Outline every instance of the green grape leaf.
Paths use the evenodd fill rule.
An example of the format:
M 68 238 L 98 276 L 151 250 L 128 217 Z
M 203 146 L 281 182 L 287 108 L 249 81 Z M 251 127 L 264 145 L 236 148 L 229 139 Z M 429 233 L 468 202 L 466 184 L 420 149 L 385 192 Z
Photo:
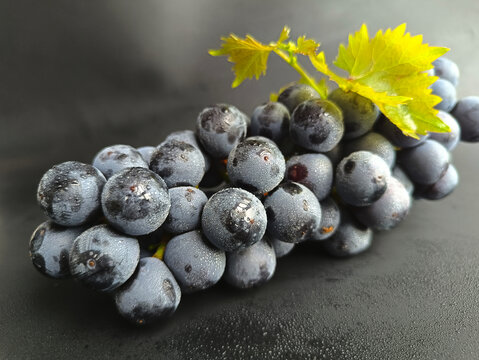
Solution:
M 222 39 L 223 43 L 220 49 L 213 50 L 209 50 L 209 54 L 213 56 L 228 56 L 228 61 L 234 63 L 233 70 L 236 76 L 232 84 L 233 89 L 238 86 L 246 79 L 254 78 L 258 79 L 262 75 L 266 74 L 267 63 L 270 52 L 275 49 L 275 46 L 262 44 L 250 35 L 248 35 L 243 39 L 233 34 L 228 37 L 223 37 Z M 284 37 L 283 32 L 280 38 Z
M 432 62 L 447 52 L 448 48 L 431 46 L 423 43 L 422 35 L 412 36 L 406 32 L 406 25 L 402 24 L 393 30 L 389 29 L 384 32 L 380 31 L 371 39 L 368 33 L 367 26 L 363 25 L 359 31 L 349 37 L 347 47 L 341 44 L 334 64 L 349 73 L 349 77 L 345 79 L 335 79 L 328 67 L 321 66 L 327 70 L 327 75 L 346 91 L 353 91 L 373 101 L 390 121 L 400 128 L 404 134 L 417 138 L 417 133 L 422 135 L 428 132 L 443 132 L 450 131 L 449 127 L 436 116 L 439 111 L 433 108 L 442 100 L 431 93 L 430 85 L 438 78 L 433 76 L 428 76 L 425 72 L 433 67 Z

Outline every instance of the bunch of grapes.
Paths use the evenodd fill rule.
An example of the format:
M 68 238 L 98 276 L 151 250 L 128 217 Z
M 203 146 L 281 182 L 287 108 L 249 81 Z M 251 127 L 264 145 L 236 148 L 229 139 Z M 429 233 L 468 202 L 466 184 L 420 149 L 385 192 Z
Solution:
M 442 57 L 434 64 L 433 74 L 441 78 L 432 86 L 434 93 L 444 99 L 438 106 L 440 118 L 452 129 L 450 133 L 431 133 L 416 139 L 406 136 L 382 115 L 371 101 L 357 94 L 337 89 L 324 101 L 310 86 L 299 84 L 288 87 L 280 93 L 277 102 L 269 102 L 257 107 L 250 118 L 234 106 L 222 103 L 207 107 L 198 114 L 195 132 L 188 130 L 171 133 L 158 147 L 146 146 L 138 149 L 125 145 L 114 145 L 103 149 L 95 156 L 92 165 L 71 161 L 55 165 L 43 175 L 38 188 L 37 201 L 50 219 L 35 230 L 30 241 L 30 255 L 34 265 L 41 273 L 53 278 L 71 277 L 90 288 L 112 294 L 119 313 L 136 324 L 147 324 L 174 313 L 179 304 L 182 293 L 190 293 L 211 287 L 222 279 L 239 289 L 262 285 L 273 276 L 278 258 L 286 255 L 299 243 L 307 241 L 318 242 L 333 256 L 346 257 L 363 252 L 370 246 L 374 232 L 393 228 L 407 216 L 414 198 L 437 200 L 451 193 L 458 184 L 458 174 L 451 162 L 450 153 L 460 141 L 479 142 L 479 97 L 469 97 L 456 101 L 455 88 L 460 74 L 455 63 Z

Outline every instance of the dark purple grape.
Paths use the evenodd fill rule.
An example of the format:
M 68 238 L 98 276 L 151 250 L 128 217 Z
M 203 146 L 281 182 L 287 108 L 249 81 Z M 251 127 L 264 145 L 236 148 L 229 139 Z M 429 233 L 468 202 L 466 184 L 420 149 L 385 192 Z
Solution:
M 306 154 L 294 156 L 287 161 L 286 168 L 286 177 L 288 180 L 302 184 L 311 190 L 320 202 L 330 194 L 333 182 L 334 171 L 332 163 L 326 155 L 314 153 L 315 154 Z
M 169 142 L 171 140 L 175 140 L 185 142 L 189 144 L 194 146 L 200 150 L 204 158 L 206 171 L 210 170 L 211 164 L 211 160 L 209 156 L 205 152 L 201 146 L 198 142 L 194 131 L 190 130 L 182 130 L 180 131 L 176 131 L 169 134 L 161 145 L 165 142 Z
M 446 80 L 439 79 L 431 85 L 432 90 L 432 94 L 439 96 L 443 100 L 435 106 L 436 109 L 441 110 L 448 112 L 452 110 L 457 101 L 456 94 L 456 90 L 453 84 Z
M 392 169 L 392 174 L 396 179 L 402 183 L 408 193 L 411 195 L 414 193 L 415 188 L 414 184 L 409 178 L 399 165 L 397 165 Z
M 290 125 L 290 134 L 293 141 L 297 144 L 307 149 L 317 152 L 327 152 L 331 150 L 338 144 L 342 137 L 344 132 L 344 125 L 342 112 L 337 105 L 330 101 L 318 99 L 312 99 L 304 102 L 297 106 L 292 115 Z
M 341 213 L 339 207 L 335 201 L 330 197 L 329 197 L 320 202 L 322 216 L 320 225 L 316 231 L 312 235 L 312 240 L 324 240 L 330 238 L 337 230 L 340 224 L 341 220 Z
M 167 142 L 171 141 L 169 140 L 174 140 L 178 141 L 185 142 L 196 147 L 200 149 L 200 146 L 198 142 L 194 131 L 190 130 L 179 130 L 181 131 L 176 131 L 169 134 L 162 143 Z M 160 146 L 161 144 L 157 145 Z
M 457 64 L 448 58 L 440 57 L 433 62 L 434 68 L 434 75 L 451 82 L 454 86 L 458 85 L 460 73 Z
M 403 134 L 403 132 L 394 124 L 382 115 L 378 120 L 376 124 L 376 131 L 384 136 L 395 146 L 401 148 L 407 148 L 414 147 L 424 142 L 429 136 L 429 134 L 425 135 L 419 135 L 419 139 L 414 138 Z
M 339 87 L 328 96 L 328 99 L 334 102 L 342 110 L 344 122 L 344 139 L 352 139 L 357 138 L 365 134 L 371 130 L 379 114 L 379 109 L 372 101 L 352 91 L 346 92 Z
M 130 321 L 138 325 L 143 325 L 155 322 L 163 318 L 171 316 L 176 310 L 179 304 L 181 297 L 181 291 L 173 275 L 162 260 L 152 257 L 141 258 L 139 262 L 137 270 L 128 282 L 115 293 L 115 301 L 117 309 L 121 315 Z
M 295 243 L 292 243 L 284 242 L 274 238 L 270 238 L 270 242 L 273 247 L 275 251 L 276 258 L 280 258 L 285 256 L 289 254 L 293 249 L 295 247 Z
M 209 288 L 218 282 L 224 273 L 226 262 L 225 252 L 214 247 L 207 241 L 199 230 L 196 230 L 173 237 L 167 244 L 164 255 L 164 261 L 179 283 L 183 292 L 189 293 Z
M 203 178 L 206 170 L 204 156 L 198 148 L 186 142 L 173 139 L 161 143 L 152 155 L 150 163 L 150 169 L 160 176 L 161 176 L 169 188 L 181 186 L 197 186 Z
M 295 84 L 285 89 L 279 94 L 278 98 L 278 102 L 284 104 L 288 109 L 291 114 L 297 106 L 301 103 L 308 100 L 315 99 L 319 98 L 319 94 L 311 87 L 305 84 Z
M 243 189 L 235 188 L 227 188 L 216 193 L 210 198 L 203 208 L 202 219 L 202 228 L 203 232 L 210 242 L 220 249 L 227 251 L 234 251 L 238 249 L 250 246 L 260 240 L 266 231 L 267 221 L 266 213 L 262 203 L 257 197 Z
M 283 180 L 285 168 L 285 160 L 281 152 L 273 141 L 267 138 L 259 136 L 250 137 L 239 143 L 229 154 L 227 165 L 227 170 L 229 178 L 233 185 L 241 187 L 255 194 L 262 194 L 271 191 Z
M 37 270 L 43 274 L 52 278 L 66 278 L 71 276 L 69 268 L 69 254 L 72 248 L 74 240 L 87 228 L 83 226 L 66 228 L 59 226 L 50 221 L 46 221 L 37 227 L 30 240 L 29 249 L 29 253 L 33 264 Z
M 120 286 L 127 281 L 134 272 L 139 260 L 140 248 L 137 240 L 122 234 L 115 232 L 106 225 L 97 225 L 85 231 L 75 239 L 69 257 L 69 264 L 71 273 L 74 278 L 83 284 L 95 290 L 106 292 L 112 291 Z
M 272 140 L 277 144 L 280 144 L 282 140 L 289 135 L 289 128 L 290 114 L 287 108 L 281 102 L 269 102 L 259 106 L 255 109 L 251 118 L 251 122 L 249 130 L 249 136 L 263 136 Z
M 270 280 L 274 273 L 276 266 L 276 257 L 275 252 L 272 246 L 267 240 L 267 238 L 264 238 L 248 248 L 238 250 L 227 254 L 226 268 L 225 273 L 225 280 L 230 284 L 236 287 L 244 289 L 259 286 Z
M 388 230 L 398 225 L 408 214 L 411 206 L 411 197 L 400 181 L 399 181 L 393 177 L 391 177 L 386 191 L 379 200 L 368 206 L 355 209 L 354 213 L 358 220 L 366 226 L 370 227 L 375 230 Z
M 390 177 L 390 168 L 382 158 L 368 151 L 357 151 L 344 158 L 339 164 L 336 169 L 335 185 L 338 193 L 342 200 L 348 204 L 355 206 L 365 206 L 377 201 L 386 190 Z
M 452 193 L 457 186 L 459 182 L 459 176 L 457 171 L 455 167 L 450 163 L 447 170 L 444 174 L 437 182 L 432 185 L 420 186 L 417 187 L 415 195 L 430 200 L 438 200 L 443 198 Z
M 348 142 L 344 143 L 343 150 L 344 148 L 343 156 L 347 156 L 354 152 L 363 150 L 364 151 L 368 151 L 377 155 L 381 157 L 388 165 L 391 169 L 394 166 L 396 158 L 396 152 L 393 145 L 383 136 L 380 134 L 375 132 L 371 132 L 361 137 Z
M 171 206 L 169 214 L 163 225 L 163 229 L 173 234 L 181 234 L 199 228 L 201 224 L 201 214 L 204 206 L 208 199 L 204 192 L 198 189 L 191 187 L 178 187 L 169 189 L 169 191 Z
M 101 215 L 101 202 L 100 204 L 101 193 L 106 181 L 104 176 L 99 171 L 91 165 L 73 161 L 69 161 L 54 166 L 44 174 L 38 186 L 37 193 L 37 200 L 40 206 L 51 220 L 57 224 L 64 226 L 77 226 L 94 220 Z
M 451 113 L 455 118 L 458 122 L 461 128 L 461 140 L 467 142 L 479 142 L 479 96 L 469 96 L 459 100 L 454 108 Z
M 341 215 L 341 223 L 335 234 L 330 238 L 322 242 L 327 253 L 337 257 L 346 257 L 356 255 L 364 251 L 370 247 L 372 241 L 373 231 L 359 223 L 351 216 L 344 211 Z
M 148 164 L 150 163 L 151 157 L 153 153 L 156 149 L 156 147 L 152 146 L 145 146 L 137 148 L 137 151 L 140 152 L 141 155 L 145 162 Z
M 143 235 L 151 233 L 160 227 L 168 216 L 171 204 L 166 184 L 158 175 L 148 169 L 140 168 L 128 168 L 112 176 L 105 185 L 102 195 L 102 206 L 104 215 L 112 226 L 127 234 L 134 235 Z
M 320 225 L 321 221 L 321 210 L 319 202 L 313 192 L 303 185 L 289 181 L 282 184 L 273 192 L 267 196 L 264 202 L 268 219 L 267 229 L 269 237 L 277 239 L 281 241 L 293 243 L 301 242 L 310 238 Z
M 430 133 L 430 139 L 434 140 L 438 142 L 446 148 L 447 150 L 452 151 L 458 144 L 461 137 L 461 129 L 458 123 L 455 118 L 448 113 L 440 110 L 437 115 L 444 123 L 448 125 L 451 130 L 450 132 L 436 133 Z
M 231 105 L 223 104 L 216 104 L 202 110 L 198 116 L 196 127 L 196 133 L 200 142 L 208 154 L 215 158 L 224 159 L 228 157 L 230 151 L 241 141 L 246 137 L 247 129 L 249 118 L 235 107 Z
M 397 153 L 397 159 L 398 163 L 412 181 L 415 183 L 427 185 L 436 183 L 447 169 L 450 159 L 450 153 L 439 143 L 433 140 L 427 140 L 419 146 L 409 149 L 405 149 Z
M 120 145 L 113 145 L 105 148 L 98 152 L 93 161 L 93 166 L 100 170 L 107 179 L 116 173 L 126 168 L 139 167 L 148 168 L 148 163 L 143 158 L 140 152 L 136 149 L 128 145 L 118 144 Z

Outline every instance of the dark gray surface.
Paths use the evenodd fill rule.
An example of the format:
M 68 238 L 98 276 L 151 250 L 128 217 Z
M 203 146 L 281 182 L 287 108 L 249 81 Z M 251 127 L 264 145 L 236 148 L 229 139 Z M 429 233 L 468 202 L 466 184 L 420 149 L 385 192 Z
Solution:
M 241 292 L 222 284 L 202 293 L 184 296 L 175 316 L 163 323 L 143 330 L 131 327 L 116 314 L 110 297 L 88 291 L 72 281 L 55 281 L 44 278 L 33 268 L 28 257 L 28 240 L 35 227 L 45 219 L 35 203 L 35 188 L 43 172 L 53 164 L 67 160 L 90 161 L 100 148 L 113 143 L 128 143 L 136 146 L 159 143 L 172 130 L 193 128 L 193 121 L 203 106 L 216 102 L 230 102 L 249 113 L 273 91 L 297 76 L 273 56 L 267 78 L 257 82 L 249 81 L 236 90 L 230 90 L 230 65 L 223 59 L 208 57 L 206 49 L 218 46 L 220 35 L 249 32 L 266 41 L 275 38 L 283 24 L 290 24 L 295 36 L 306 33 L 321 41 L 330 61 L 336 54 L 337 44 L 365 21 L 372 30 L 407 22 L 412 33 L 424 33 L 427 42 L 454 48 L 449 56 L 459 63 L 462 73 L 458 95 L 477 95 L 479 46 L 478 1 L 393 1 L 294 1 L 203 1 L 6 1 L 0 3 L 0 222 L 0 359 L 92 358 L 196 359 L 231 358 L 430 359 L 474 359 L 479 351 L 478 291 L 479 287 L 477 217 L 479 167 L 476 154 L 479 146 L 461 144 L 454 153 L 454 162 L 461 176 L 461 185 L 454 194 L 442 202 L 416 202 L 410 216 L 394 231 L 375 235 L 373 247 L 366 253 L 350 260 L 336 260 L 326 257 L 315 246 L 299 246 L 287 257 L 279 260 L 276 276 L 262 288 Z

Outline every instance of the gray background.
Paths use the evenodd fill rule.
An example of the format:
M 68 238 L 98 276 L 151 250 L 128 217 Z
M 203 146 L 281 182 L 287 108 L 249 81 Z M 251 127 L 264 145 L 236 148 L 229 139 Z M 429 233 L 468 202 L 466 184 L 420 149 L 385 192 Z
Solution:
M 327 258 L 316 246 L 306 245 L 297 248 L 290 256 L 279 261 L 275 277 L 262 288 L 240 292 L 222 284 L 202 293 L 184 296 L 175 317 L 147 329 L 132 328 L 117 315 L 109 297 L 88 291 L 71 281 L 51 281 L 35 271 L 28 257 L 28 242 L 31 232 L 44 218 L 35 202 L 35 188 L 43 172 L 55 163 L 73 159 L 89 163 L 98 149 L 115 142 L 136 145 L 158 144 L 171 130 L 192 128 L 197 114 L 206 104 L 229 101 L 248 113 L 279 87 L 297 78 L 294 72 L 272 56 L 266 79 L 246 82 L 234 91 L 229 86 L 233 78 L 225 58 L 211 58 L 206 49 L 217 47 L 221 35 L 251 33 L 264 42 L 275 39 L 284 24 L 292 26 L 294 36 L 305 34 L 320 40 L 330 62 L 336 54 L 337 45 L 366 21 L 371 31 L 407 22 L 409 32 L 422 34 L 429 43 L 453 48 L 448 56 L 458 63 L 462 72 L 459 88 L 459 96 L 477 94 L 479 48 L 478 1 L 273 1 L 167 0 L 157 1 L 0 1 L 0 359 L 89 358 L 125 358 L 184 359 L 232 358 L 427 359 L 476 359 L 479 348 L 478 289 L 479 278 L 477 221 L 479 165 L 477 161 L 477 146 L 461 144 L 454 153 L 454 162 L 461 175 L 461 186 L 448 198 L 440 202 L 417 201 L 409 217 L 394 231 L 377 234 L 371 250 L 360 256 L 344 261 Z

